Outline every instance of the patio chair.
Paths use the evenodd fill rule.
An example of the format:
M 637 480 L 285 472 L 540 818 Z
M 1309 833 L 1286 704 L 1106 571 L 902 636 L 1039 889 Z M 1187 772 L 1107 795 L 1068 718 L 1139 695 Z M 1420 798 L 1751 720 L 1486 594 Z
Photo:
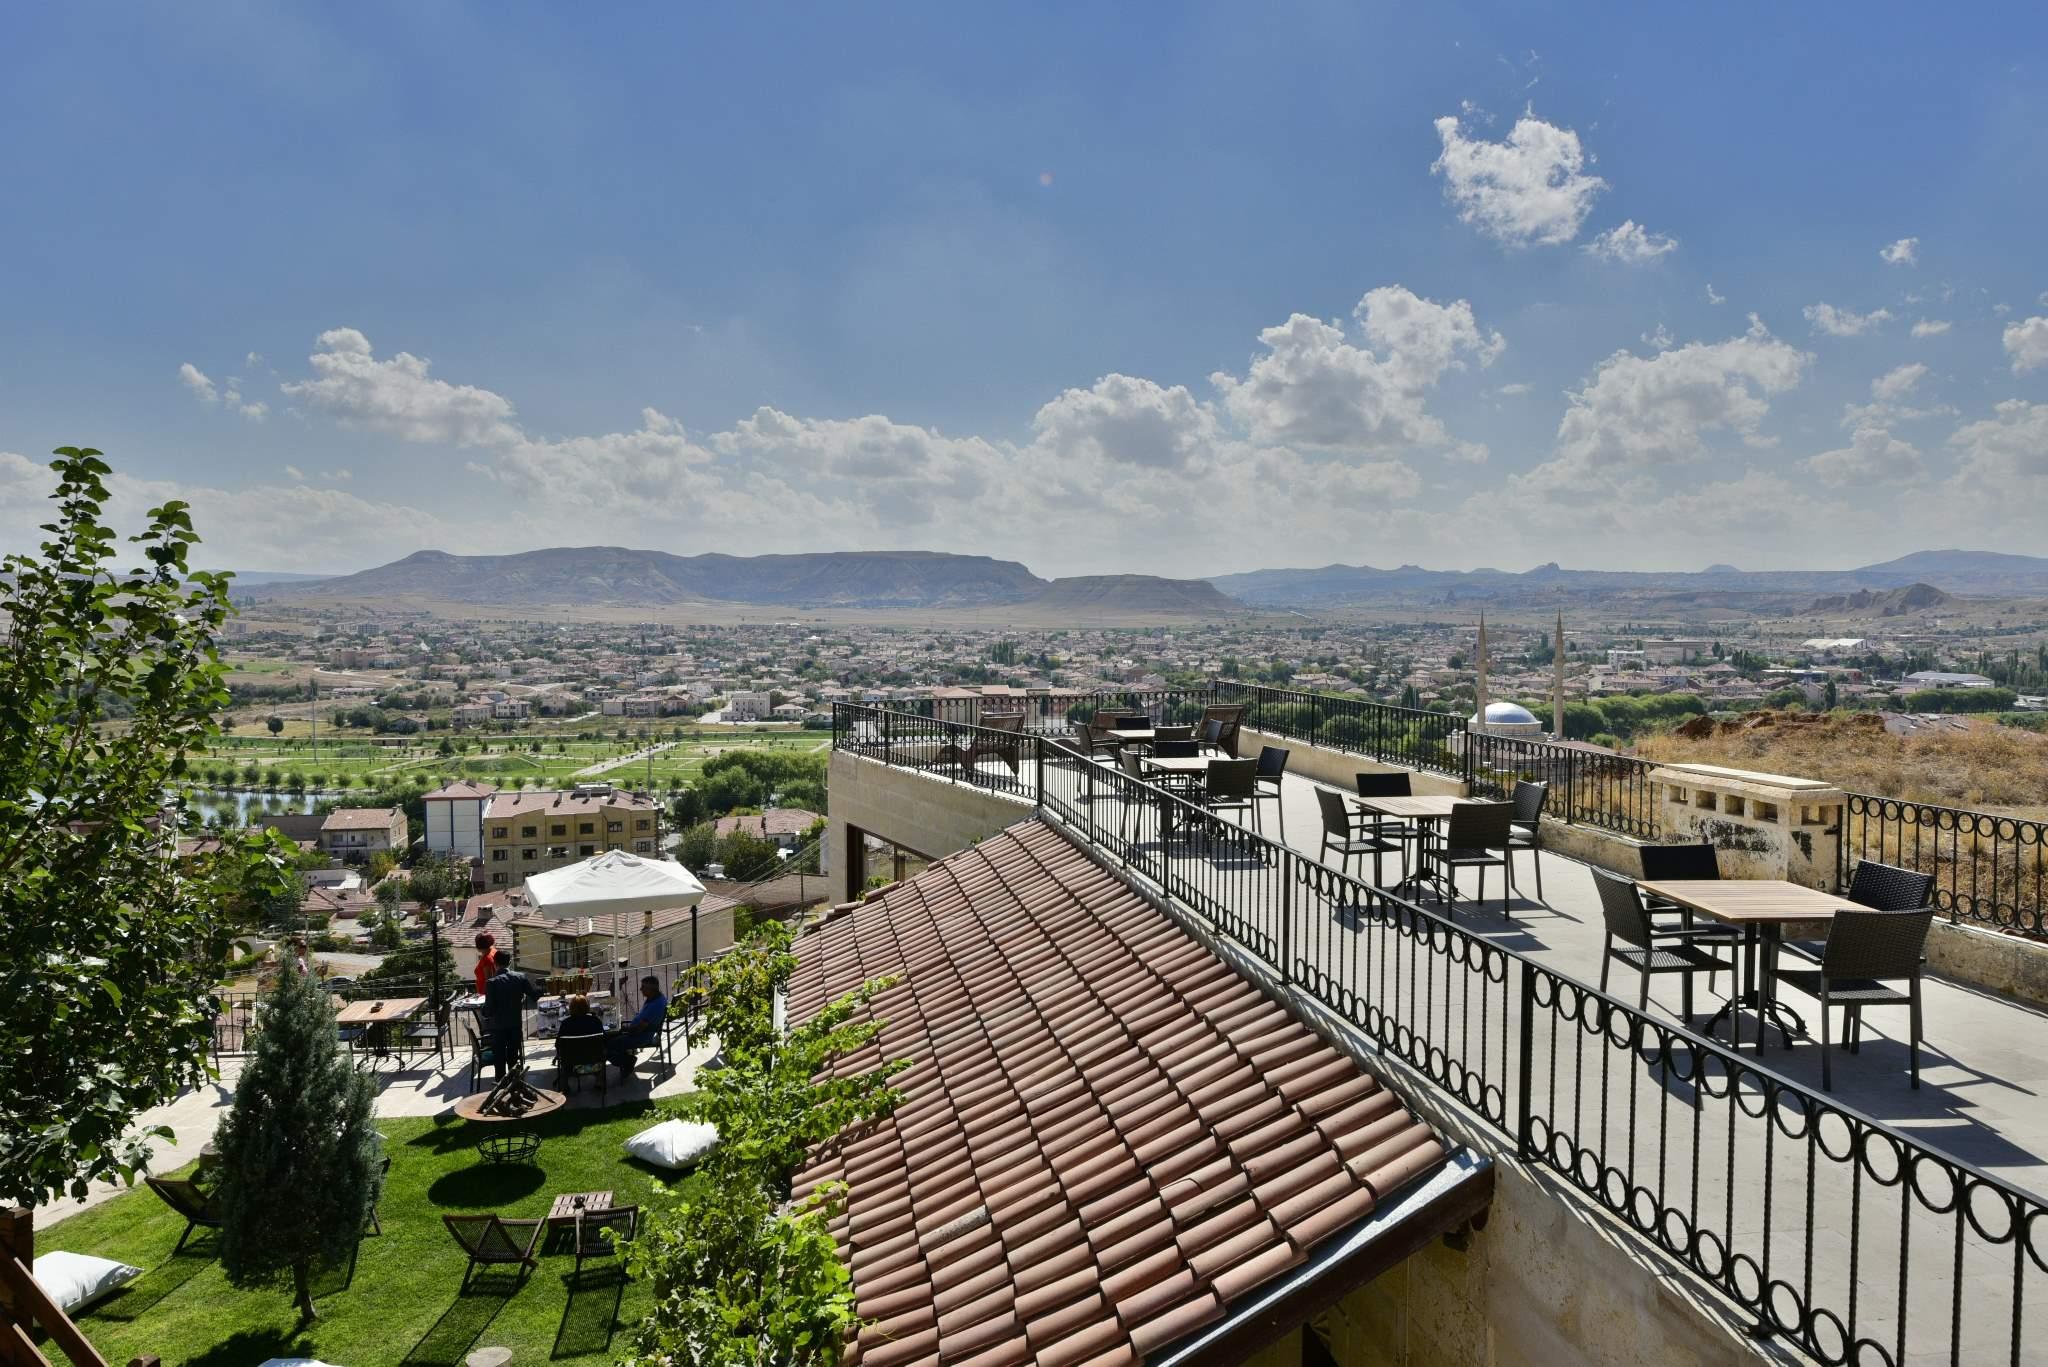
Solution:
M 1880 911 L 1912 911 L 1931 906 L 1934 900 L 1935 875 L 1871 860 L 1860 860 L 1852 875 L 1850 886 L 1845 895 L 1852 902 Z M 1822 960 L 1826 942 L 1822 940 L 1786 941 L 1783 947 L 1795 956 L 1817 963 Z
M 556 1089 L 566 1092 L 570 1089 L 570 1084 L 594 1076 L 599 1084 L 601 1104 L 608 1096 L 608 1081 L 609 1069 L 606 1052 L 607 1038 L 603 1033 L 560 1036 L 556 1042 Z
M 1199 733 L 1197 738 L 1202 749 L 1222 753 L 1221 742 L 1223 727 L 1221 721 L 1206 719 L 1199 723 Z
M 1217 737 L 1213 744 L 1232 759 L 1239 757 L 1239 745 L 1242 717 L 1247 709 L 1245 704 L 1211 704 L 1204 707 L 1203 720 L 1206 728 L 1209 723 L 1218 723 Z
M 1280 840 L 1285 841 L 1283 783 L 1290 752 L 1284 748 L 1272 746 L 1262 746 L 1256 765 L 1255 801 L 1271 800 L 1275 803 Z
M 1511 914 L 1512 869 L 1508 861 L 1508 845 L 1514 808 L 1512 802 L 1461 802 L 1452 807 L 1443 842 L 1420 846 L 1423 862 L 1434 869 L 1450 894 L 1444 898 L 1447 914 L 1453 915 L 1457 891 L 1454 875 L 1461 869 L 1477 869 L 1479 876 L 1475 905 L 1484 902 L 1485 869 L 1493 866 L 1503 869 L 1503 917 Z
M 1412 779 L 1409 773 L 1397 771 L 1381 773 L 1356 773 L 1354 778 L 1357 794 L 1363 798 L 1412 796 Z M 1418 823 L 1367 813 L 1370 828 L 1377 838 L 1398 840 L 1419 846 L 1423 841 L 1424 832 Z
M 1200 753 L 1200 743 L 1191 738 L 1161 738 L 1154 741 L 1151 754 L 1156 758 L 1197 758 Z
M 1632 880 L 1597 867 L 1593 871 L 1606 929 L 1599 987 L 1605 993 L 1613 963 L 1620 962 L 1639 973 L 1638 1009 L 1646 1009 L 1651 977 L 1661 974 L 1682 974 L 1681 1022 L 1693 1015 L 1692 975 L 1707 973 L 1733 972 L 1733 961 L 1721 959 L 1690 939 L 1674 939 L 1653 925 L 1639 889 Z
M 575 1260 L 572 1279 L 580 1281 L 585 1261 L 618 1256 L 620 1242 L 633 1238 L 637 1227 L 637 1205 L 628 1205 L 601 1210 L 586 1210 L 577 1212 L 574 1232 Z M 624 1276 L 624 1264 L 622 1260 L 617 1264 Z
M 1935 908 L 1926 906 L 1913 910 L 1841 911 L 1833 917 L 1818 969 L 1780 969 L 1777 979 L 1816 996 L 1820 1003 L 1823 1090 L 1832 1090 L 1828 1007 L 1835 1004 L 1844 1008 L 1844 1050 L 1860 1052 L 1861 1014 L 1865 1007 L 1903 1005 L 1909 1007 L 1909 1071 L 1912 1089 L 1919 1089 L 1918 1061 L 1922 1030 L 1921 982 L 1922 953 Z M 1902 979 L 1908 980 L 1905 993 L 1886 984 Z
M 1106 722 L 1099 721 L 1083 724 L 1081 728 L 1081 744 L 1078 748 L 1089 758 L 1114 759 L 1121 743 Z
M 1537 901 L 1543 902 L 1541 848 L 1541 816 L 1547 801 L 1549 786 L 1547 782 L 1517 781 L 1511 795 L 1513 814 L 1510 826 L 1508 850 L 1510 880 L 1512 884 L 1512 857 L 1518 850 L 1530 853 L 1535 874 Z
M 487 1065 L 495 1066 L 497 1062 L 496 1053 L 492 1046 L 479 1035 L 474 1014 L 470 1013 L 464 1020 L 464 1027 L 467 1038 L 468 1052 L 469 1090 L 474 1092 L 480 1089 L 481 1070 Z
M 1206 770 L 1203 803 L 1212 814 L 1220 814 L 1226 811 L 1249 813 L 1253 829 L 1259 829 L 1259 816 L 1257 804 L 1257 761 L 1250 759 L 1217 759 L 1210 762 Z
M 443 1214 L 444 1223 L 468 1257 L 461 1288 L 464 1295 L 468 1292 L 472 1276 L 479 1267 L 512 1266 L 518 1269 L 516 1285 L 522 1285 L 526 1275 L 539 1266 L 535 1253 L 547 1222 L 540 1219 L 505 1219 L 495 1214 L 473 1215 Z
M 1714 846 L 1702 842 L 1672 845 L 1645 845 L 1638 850 L 1643 879 L 1651 881 L 1718 881 L 1721 875 Z M 1696 924 L 1693 909 L 1638 890 L 1659 936 L 1681 936 L 1706 947 L 1741 944 L 1743 933 L 1737 926 L 1718 923 Z
M 173 1179 L 145 1176 L 146 1185 L 188 1223 L 173 1250 L 174 1255 L 181 1252 L 193 1231 L 199 1228 L 219 1229 L 222 1224 L 222 1213 L 216 1198 L 189 1179 Z
M 1196 741 L 1196 727 L 1192 724 L 1177 724 L 1154 726 L 1154 744 L 1162 742 Z
M 1020 772 L 1019 761 L 1025 713 L 984 715 L 979 728 L 964 747 L 951 741 L 940 747 L 936 757 L 937 763 L 958 765 L 963 771 L 974 771 L 984 757 L 1001 759 L 1015 776 Z
M 1316 790 L 1323 826 L 1322 844 L 1317 857 L 1324 862 L 1333 850 L 1340 856 L 1340 870 L 1349 876 L 1349 860 L 1354 857 L 1371 855 L 1373 860 L 1373 881 L 1376 886 L 1385 886 L 1382 874 L 1383 856 L 1390 852 L 1400 855 L 1404 879 L 1407 866 L 1405 845 L 1400 841 L 1374 835 L 1369 825 L 1361 826 L 1342 793 L 1317 785 Z

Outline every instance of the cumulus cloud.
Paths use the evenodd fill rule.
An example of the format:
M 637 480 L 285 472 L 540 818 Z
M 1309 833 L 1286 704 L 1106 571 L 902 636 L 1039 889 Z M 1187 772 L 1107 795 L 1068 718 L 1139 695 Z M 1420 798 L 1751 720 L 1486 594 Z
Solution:
M 1242 378 L 1221 371 L 1211 377 L 1228 411 L 1258 442 L 1364 452 L 1447 445 L 1451 441 L 1441 421 L 1426 411 L 1424 399 L 1445 372 L 1475 360 L 1483 367 L 1491 364 L 1506 346 L 1501 334 L 1480 329 L 1468 301 L 1438 304 L 1397 285 L 1368 291 L 1353 313 L 1365 346 L 1354 344 L 1341 326 L 1299 314 L 1259 335 L 1268 352 L 1255 358 Z
M 1524 114 L 1501 143 L 1466 137 L 1456 116 L 1445 116 L 1434 121 L 1443 150 L 1431 170 L 1444 177 L 1446 198 L 1456 207 L 1459 218 L 1505 246 L 1558 245 L 1574 239 L 1605 181 L 1585 171 L 1588 159 L 1575 132 Z
M 1952 324 L 1947 320 L 1923 319 L 1914 322 L 1911 328 L 1911 335 L 1916 338 L 1944 335 L 1951 330 Z
M 2012 370 L 2016 375 L 2048 364 L 2048 316 L 2037 316 L 2005 327 L 2002 336 L 2004 349 L 2010 358 Z
M 1872 381 L 1870 389 L 1873 399 L 1883 402 L 1893 402 L 1901 399 L 1911 392 L 1928 373 L 1928 367 L 1920 363 L 1907 363 L 1899 366 Z
M 407 440 L 483 447 L 521 437 L 511 402 L 488 390 L 431 378 L 429 360 L 402 351 L 379 361 L 363 332 L 345 327 L 322 332 L 309 359 L 315 378 L 285 383 L 280 388 L 307 408 L 331 416 L 346 425 L 395 435 Z
M 1822 302 L 1806 306 L 1802 312 L 1815 332 L 1838 337 L 1854 337 L 1871 330 L 1894 317 L 1887 309 L 1881 308 L 1863 315 Z
M 179 378 L 188 389 L 204 403 L 212 404 L 218 401 L 218 392 L 215 384 L 207 375 L 190 362 L 180 364 Z
M 1111 373 L 1087 389 L 1070 388 L 1040 408 L 1033 421 L 1040 441 L 1063 458 L 1177 471 L 1204 464 L 1221 436 L 1214 409 L 1196 400 L 1184 386 L 1163 387 L 1151 381 Z
M 1849 446 L 1817 454 L 1807 460 L 1807 467 L 1829 486 L 1839 487 L 1886 481 L 1904 481 L 1918 478 L 1924 471 L 1921 455 L 1912 444 L 1897 438 L 1883 428 L 1868 427 L 1855 430 Z
M 2003 510 L 2013 522 L 2030 523 L 2038 519 L 2039 499 L 2048 495 L 2048 406 L 2015 399 L 1996 404 L 1993 417 L 1964 425 L 1953 433 L 1947 443 L 1960 457 L 1955 481 L 1963 490 L 1984 500 L 1969 506 L 1986 511 Z
M 1533 386 L 1526 382 L 1515 382 L 1502 385 L 1496 390 L 1497 394 L 1503 396 L 1521 396 L 1532 392 Z
M 1653 233 L 1630 219 L 1620 225 L 1594 237 L 1582 250 L 1600 258 L 1625 264 L 1639 264 L 1656 259 L 1676 249 L 1678 242 L 1672 237 Z M 1710 302 L 1715 299 L 1709 285 L 1708 290 Z
M 1880 249 L 1880 257 L 1886 264 L 1894 266 L 1911 266 L 1917 264 L 1917 254 L 1920 240 L 1916 236 L 1901 238 Z

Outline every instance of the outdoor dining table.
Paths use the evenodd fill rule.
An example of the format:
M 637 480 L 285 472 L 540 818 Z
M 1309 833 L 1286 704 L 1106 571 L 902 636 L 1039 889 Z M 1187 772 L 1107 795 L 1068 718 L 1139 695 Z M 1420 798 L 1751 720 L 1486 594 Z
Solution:
M 1754 1009 L 1757 1017 L 1759 1050 L 1765 1045 L 1767 1023 L 1776 1023 L 1788 1046 L 1792 1036 L 1806 1034 L 1804 1021 L 1776 1001 L 1777 956 L 1785 923 L 1829 922 L 1839 910 L 1859 910 L 1859 905 L 1843 897 L 1784 880 L 1639 880 L 1641 891 L 1743 931 L 1739 990 L 1701 1029 L 1711 1036 L 1723 1015 L 1729 1017 L 1731 1048 L 1740 1048 L 1740 1006 Z
M 344 1029 L 361 1029 L 360 1046 L 380 1057 L 387 1057 L 393 1052 L 391 1030 L 382 1031 L 382 1045 L 372 1043 L 378 1034 L 378 1026 L 397 1027 L 402 1042 L 404 1026 L 427 1005 L 425 997 L 404 997 L 352 1001 L 345 1004 L 336 1014 L 337 1025 Z
M 1120 743 L 1149 748 L 1156 738 L 1156 731 L 1150 728 L 1138 729 L 1112 729 L 1107 733 L 1117 738 Z
M 1408 795 L 1353 798 L 1363 812 L 1395 820 L 1415 823 L 1422 836 L 1421 846 L 1433 845 L 1439 835 L 1438 823 L 1448 820 L 1456 806 L 1467 799 L 1451 795 Z M 1437 876 L 1426 871 L 1420 846 L 1414 871 L 1398 882 L 1392 890 L 1397 894 L 1414 895 L 1426 886 L 1444 896 Z

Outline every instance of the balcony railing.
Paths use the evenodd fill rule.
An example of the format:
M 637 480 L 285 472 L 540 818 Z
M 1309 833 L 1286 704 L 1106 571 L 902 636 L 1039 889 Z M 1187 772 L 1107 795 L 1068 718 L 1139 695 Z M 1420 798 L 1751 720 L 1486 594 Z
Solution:
M 1935 903 L 1955 921 L 1985 925 L 2035 938 L 2043 937 L 2048 908 L 2048 823 L 1849 792 L 1841 841 L 1841 875 L 1845 884 L 1858 859 L 1872 859 L 1935 874 Z
M 1026 736 L 1017 772 L 993 781 L 1026 786 L 1044 814 L 1172 900 L 1464 1108 L 1526 1163 L 1549 1169 L 1745 1311 L 1759 1333 L 1783 1337 L 1822 1362 L 2020 1362 L 2032 1334 L 2027 1310 L 2048 1296 L 2048 1206 L 2038 1197 L 1703 1037 L 1160 789 L 1090 760 L 1057 738 Z M 835 742 L 857 753 L 942 773 L 923 758 L 944 745 L 971 746 L 974 730 L 850 707 L 835 711 Z M 907 750 L 901 730 L 921 721 Z

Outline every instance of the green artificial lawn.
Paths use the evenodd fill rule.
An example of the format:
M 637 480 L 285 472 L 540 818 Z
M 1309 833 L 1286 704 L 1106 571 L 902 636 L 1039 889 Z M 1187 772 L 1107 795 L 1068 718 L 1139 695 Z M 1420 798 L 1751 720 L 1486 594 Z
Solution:
M 384 1233 L 363 1238 L 352 1274 L 336 1268 L 316 1284 L 317 1322 L 300 1331 L 288 1286 L 244 1291 L 229 1287 L 215 1258 L 217 1232 L 197 1230 L 181 1255 L 171 1252 L 185 1224 L 151 1191 L 140 1188 L 37 1232 L 40 1251 L 60 1249 L 118 1259 L 145 1269 L 143 1275 L 81 1317 L 81 1329 L 111 1363 L 154 1352 L 167 1366 L 247 1367 L 273 1357 L 309 1357 L 345 1367 L 377 1367 L 381 1364 L 459 1364 L 477 1347 L 511 1348 L 513 1363 L 613 1362 L 629 1348 L 632 1327 L 645 1315 L 650 1293 L 643 1280 L 624 1281 L 616 1257 L 586 1263 L 581 1284 L 570 1288 L 573 1253 L 547 1253 L 516 1289 L 513 1270 L 480 1268 L 467 1295 L 460 1292 L 466 1258 L 442 1222 L 442 1213 L 493 1212 L 510 1217 L 542 1217 L 557 1193 L 610 1189 L 617 1203 L 646 1206 L 657 1171 L 624 1155 L 622 1141 L 661 1118 L 650 1103 L 602 1110 L 562 1110 L 531 1124 L 544 1142 L 531 1164 L 485 1164 L 473 1146 L 484 1129 L 449 1117 L 389 1119 L 380 1124 L 392 1162 L 379 1212 Z M 277 1193 L 276 1218 L 292 1218 L 291 1193 Z

